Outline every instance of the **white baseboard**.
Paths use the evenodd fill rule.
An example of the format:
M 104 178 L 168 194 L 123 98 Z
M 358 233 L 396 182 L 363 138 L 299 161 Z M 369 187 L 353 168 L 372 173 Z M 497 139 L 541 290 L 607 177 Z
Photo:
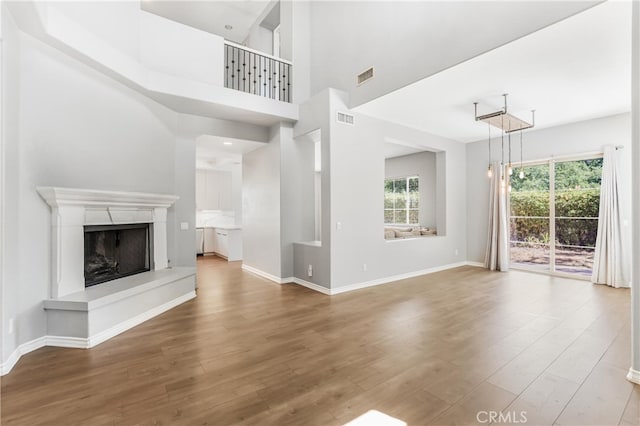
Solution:
M 483 262 L 470 261 L 466 261 L 465 264 L 468 266 L 470 266 L 484 268 L 485 266 Z
M 181 304 L 196 297 L 195 291 L 191 291 L 162 305 L 156 307 L 88 338 L 59 336 L 44 336 L 22 344 L 12 353 L 6 361 L 0 364 L 0 375 L 8 374 L 16 364 L 21 356 L 45 346 L 86 349 L 94 347 L 107 340 Z
M 55 336 L 45 336 L 45 346 L 49 346 L 69 348 L 85 349 L 89 349 L 88 343 L 88 339 L 79 337 Z
M 327 295 L 332 295 L 331 290 L 325 287 L 294 277 L 292 280 L 293 283 L 300 285 Z
M 635 370 L 632 368 L 631 367 L 628 373 L 627 378 L 627 379 L 632 382 L 640 385 L 640 372 L 639 370 Z
M 386 277 L 360 283 L 353 284 L 329 289 L 296 277 L 293 278 L 293 282 L 303 286 L 327 295 L 333 295 L 361 289 L 384 284 L 400 280 L 433 273 L 458 267 L 465 266 L 484 267 L 483 263 L 475 262 L 464 261 L 435 267 Z
M 196 292 L 193 290 L 187 293 L 161 305 L 153 308 L 145 312 L 116 325 L 108 329 L 87 338 L 88 348 L 96 346 L 103 342 L 124 332 L 144 322 L 169 310 L 183 303 L 196 297 Z
M 343 293 L 384 284 L 391 282 L 429 274 L 446 270 L 467 265 L 467 261 L 463 261 L 420 270 L 407 273 L 390 276 L 364 282 L 337 287 L 330 290 L 332 295 Z
M 6 361 L 0 364 L 0 375 L 4 375 L 10 372 L 22 356 L 42 347 L 46 345 L 46 336 L 43 336 L 30 341 L 24 343 L 17 347 L 11 354 Z
M 294 277 L 283 278 L 273 275 L 254 267 L 248 265 L 243 262 L 242 269 L 244 270 L 274 282 L 278 284 L 290 283 L 294 281 Z

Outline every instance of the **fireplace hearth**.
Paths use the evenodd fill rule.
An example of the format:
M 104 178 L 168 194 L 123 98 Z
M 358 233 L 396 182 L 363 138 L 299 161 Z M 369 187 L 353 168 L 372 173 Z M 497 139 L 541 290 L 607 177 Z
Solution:
M 119 225 L 84 226 L 84 267 L 85 287 L 91 286 L 127 276 L 151 270 L 150 249 L 150 224 L 126 224 Z

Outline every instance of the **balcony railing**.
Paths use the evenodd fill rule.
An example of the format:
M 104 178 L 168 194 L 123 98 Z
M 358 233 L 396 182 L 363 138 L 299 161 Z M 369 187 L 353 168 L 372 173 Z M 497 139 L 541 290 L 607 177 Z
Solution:
M 225 40 L 225 73 L 224 77 L 225 87 L 285 102 L 292 102 L 291 91 L 292 87 L 291 80 L 292 64 L 285 60 L 271 56 Z

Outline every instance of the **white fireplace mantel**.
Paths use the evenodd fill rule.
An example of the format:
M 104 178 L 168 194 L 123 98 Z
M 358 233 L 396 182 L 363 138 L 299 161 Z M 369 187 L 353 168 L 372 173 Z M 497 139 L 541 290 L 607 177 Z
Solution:
M 84 290 L 84 225 L 107 225 L 139 223 L 151 223 L 153 227 L 152 231 L 153 251 L 153 271 L 168 268 L 167 245 L 167 210 L 179 197 L 172 195 L 51 187 L 38 187 L 37 191 L 52 209 L 52 265 L 51 298 L 58 298 Z

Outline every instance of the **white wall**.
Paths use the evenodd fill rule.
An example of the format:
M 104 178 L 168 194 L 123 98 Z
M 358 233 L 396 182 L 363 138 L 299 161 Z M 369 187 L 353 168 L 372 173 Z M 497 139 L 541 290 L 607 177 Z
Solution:
M 62 2 L 48 3 L 46 10 L 59 12 L 71 19 L 74 24 L 78 25 L 112 47 L 144 65 L 151 70 L 173 76 L 222 86 L 224 65 L 223 38 L 142 10 L 138 2 Z
M 12 223 L 18 230 L 18 243 L 12 248 L 16 251 L 18 276 L 10 285 L 15 290 L 14 298 L 3 301 L 6 306 L 12 306 L 16 326 L 15 339 L 4 347 L 9 353 L 19 344 L 41 337 L 47 332 L 42 301 L 50 296 L 50 227 L 51 215 L 49 207 L 34 190 L 38 186 L 53 186 L 175 194 L 175 140 L 172 132 L 176 121 L 175 113 L 150 101 L 28 36 L 20 35 L 20 77 L 12 83 L 20 85 L 19 139 L 8 142 L 17 145 L 17 158 L 7 159 L 18 164 L 18 180 L 13 182 L 17 189 L 17 221 Z M 175 212 L 172 208 L 168 221 L 169 259 L 176 264 Z
M 121 1 L 71 2 L 49 2 L 48 4 L 75 21 L 80 23 L 94 34 L 104 40 L 113 47 L 126 53 L 133 58 L 140 58 L 140 46 L 138 42 L 140 35 L 139 31 L 140 25 L 140 2 Z
M 330 90 L 326 90 L 311 98 L 300 106 L 300 119 L 296 124 L 294 131 L 295 140 L 301 143 L 311 143 L 304 137 L 311 132 L 320 130 L 320 152 L 322 169 L 320 173 L 321 201 L 320 221 L 321 225 L 321 246 L 316 246 L 294 243 L 293 252 L 293 276 L 328 289 L 331 285 L 331 208 L 331 171 L 330 148 Z M 307 241 L 314 238 L 301 234 L 297 242 Z M 312 265 L 313 273 L 312 277 L 308 277 L 308 265 Z M 306 186 L 302 185 L 298 188 L 303 190 Z
M 467 214 L 465 192 L 465 146 L 461 143 L 355 113 L 355 126 L 335 123 L 336 112 L 347 110 L 346 94 L 331 90 L 331 136 L 330 140 L 331 200 L 331 288 L 361 283 L 466 261 L 466 220 Z M 447 228 L 446 236 L 394 241 L 385 241 L 383 237 L 384 218 L 383 205 L 385 168 L 384 147 L 385 139 L 394 139 L 435 151 L 444 151 L 444 171 L 446 177 L 444 198 Z
M 140 61 L 149 69 L 177 77 L 203 82 L 218 86 L 224 86 L 224 41 L 222 37 L 181 24 L 144 11 L 139 11 L 140 29 Z M 120 29 L 122 25 L 118 25 L 113 28 Z
M 269 55 L 273 55 L 273 31 L 260 25 L 257 21 L 252 27 L 249 32 L 249 34 L 244 44 L 248 47 L 261 52 L 265 53 Z
M 397 2 L 391 1 L 369 2 L 348 1 L 334 2 L 294 2 L 309 3 L 311 8 L 311 82 L 310 91 L 312 95 L 328 87 L 349 91 L 351 108 L 450 67 L 548 25 L 597 3 L 593 2 L 565 1 L 481 2 L 470 1 L 448 2 Z M 375 65 L 375 78 L 357 88 L 355 75 Z
M 3 249 L 6 265 L 2 272 L 5 285 L 2 303 L 3 323 L 15 318 L 15 333 L 9 334 L 3 329 L 2 362 L 6 361 L 17 346 L 45 335 L 46 327 L 42 301 L 50 296 L 51 213 L 49 208 L 36 192 L 36 186 L 52 186 L 174 194 L 181 197 L 168 212 L 168 257 L 172 266 L 194 266 L 195 259 L 195 139 L 205 132 L 233 137 L 260 136 L 265 130 L 232 122 L 178 114 L 55 49 L 17 30 L 7 13 L 3 13 L 3 46 L 6 60 L 1 64 L 4 92 L 2 108 L 3 138 L 5 145 L 2 168 L 3 178 Z M 189 230 L 179 231 L 180 222 L 189 223 Z
M 2 263 L 0 271 L 2 275 L 2 298 L 0 302 L 2 306 L 2 329 L 1 360 L 6 360 L 17 345 L 17 335 L 8 333 L 8 319 L 16 316 L 19 311 L 16 303 L 6 303 L 5 301 L 17 301 L 20 288 L 16 283 L 20 281 L 19 258 L 18 248 L 20 242 L 18 226 L 20 216 L 18 183 L 20 182 L 19 169 L 19 123 L 20 89 L 18 82 L 20 73 L 20 54 L 18 46 L 18 39 L 19 35 L 12 21 L 11 15 L 2 7 L 2 108 L 2 148 L 0 169 L 2 186 L 0 190 L 2 194 L 2 223 L 2 238 L 0 242 L 2 246 Z
M 401 177 L 415 176 L 419 176 L 419 222 L 421 226 L 436 227 L 436 154 L 433 152 L 423 152 L 385 159 L 385 179 Z
M 243 263 L 247 265 L 277 277 L 281 277 L 281 271 L 280 184 L 280 124 L 271 127 L 269 144 L 243 155 L 242 166 L 242 189 Z
M 321 27 L 326 30 L 333 27 L 334 17 L 329 20 L 312 19 L 312 5 L 319 2 L 299 1 L 292 1 L 281 1 L 280 9 L 281 57 L 293 62 L 292 86 L 293 102 L 299 104 L 303 103 L 320 90 L 335 86 L 327 85 L 321 86 L 312 94 L 311 90 L 312 58 L 316 54 L 311 45 L 311 33 L 312 25 Z M 349 63 L 333 62 L 334 56 L 330 55 L 325 57 L 325 62 L 339 63 L 341 69 Z M 326 58 L 332 58 L 331 62 L 326 60 Z
M 523 133 L 523 157 L 525 161 L 575 155 L 592 152 L 601 152 L 604 145 L 622 145 L 626 148 L 620 153 L 623 161 L 623 181 L 626 186 L 624 192 L 630 201 L 630 172 L 631 168 L 630 151 L 631 136 L 630 117 L 628 113 L 538 130 Z M 488 151 L 487 140 L 466 144 L 467 181 L 466 190 L 467 204 L 471 212 L 467 217 L 467 246 L 468 260 L 476 262 L 484 262 L 488 217 L 487 219 L 489 190 L 489 182 L 486 176 L 488 163 Z M 492 155 L 495 162 L 501 156 L 499 139 L 492 139 Z M 519 138 L 517 143 L 512 145 L 514 152 L 513 160 L 519 159 Z M 630 210 L 627 209 L 626 217 L 630 218 Z

